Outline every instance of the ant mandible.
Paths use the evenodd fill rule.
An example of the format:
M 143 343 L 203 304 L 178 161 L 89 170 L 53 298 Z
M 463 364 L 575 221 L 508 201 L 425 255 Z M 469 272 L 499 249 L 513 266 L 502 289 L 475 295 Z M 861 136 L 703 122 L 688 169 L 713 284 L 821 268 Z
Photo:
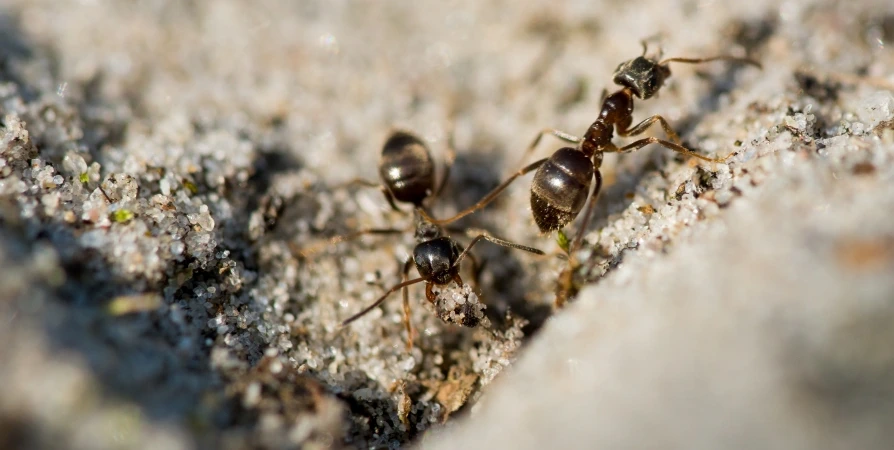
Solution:
M 402 212 L 395 202 L 412 204 L 414 213 L 414 223 L 412 228 L 369 228 L 334 237 L 318 245 L 294 251 L 305 258 L 325 248 L 344 241 L 370 234 L 395 234 L 414 230 L 416 242 L 412 257 L 403 262 L 402 281 L 394 285 L 375 301 L 365 308 L 342 322 L 342 326 L 346 326 L 379 306 L 394 292 L 402 289 L 404 322 L 407 333 L 407 349 L 412 348 L 413 342 L 408 287 L 421 281 L 426 284 L 426 299 L 437 307 L 437 297 L 433 290 L 434 285 L 447 285 L 452 281 L 463 288 L 463 282 L 459 273 L 461 261 L 468 256 L 472 260 L 477 272 L 478 263 L 469 251 L 479 242 L 485 240 L 503 246 L 541 255 L 543 251 L 495 237 L 483 230 L 472 228 L 465 229 L 465 233 L 473 238 L 465 249 L 446 233 L 444 229 L 426 219 L 425 205 L 439 196 L 447 182 L 453 159 L 453 145 L 448 145 L 448 155 L 441 181 L 435 190 L 434 162 L 428 148 L 418 137 L 406 131 L 393 131 L 383 145 L 379 166 L 381 184 L 366 180 L 357 179 L 348 183 L 380 188 L 393 209 Z M 475 327 L 480 319 L 470 309 L 470 303 L 466 302 L 459 307 L 460 326 Z M 414 279 L 408 279 L 410 270 L 414 264 L 420 276 Z M 439 311 L 439 316 L 446 321 L 449 316 L 448 312 Z
M 540 131 L 525 152 L 522 161 L 535 149 L 544 135 L 551 135 L 576 146 L 560 148 L 548 158 L 543 158 L 520 169 L 474 205 L 447 219 L 436 220 L 422 212 L 426 220 L 435 225 L 447 224 L 480 210 L 492 201 L 519 177 L 536 170 L 532 183 L 530 202 L 534 220 L 542 234 L 562 229 L 577 217 L 589 197 L 589 202 L 579 229 L 570 245 L 565 249 L 569 257 L 568 267 L 561 275 L 555 303 L 557 307 L 562 307 L 567 299 L 575 295 L 572 279 L 576 265 L 574 256 L 589 225 L 602 184 L 600 169 L 604 153 L 629 153 L 651 144 L 658 144 L 673 151 L 710 162 L 723 163 L 733 155 L 722 158 L 712 158 L 695 153 L 684 147 L 678 135 L 661 115 L 654 115 L 633 126 L 634 96 L 645 101 L 657 93 L 671 74 L 669 63 L 696 64 L 719 60 L 735 61 L 761 67 L 759 63 L 751 59 L 725 55 L 703 58 L 681 58 L 653 59 L 646 57 L 647 47 L 643 41 L 643 54 L 620 64 L 613 74 L 613 82 L 622 88 L 603 98 L 600 114 L 581 137 L 551 128 Z M 618 148 L 612 141 L 614 132 L 623 137 L 640 135 L 657 122 L 662 127 L 669 140 L 652 137 L 643 138 Z M 595 186 L 590 196 L 590 188 L 595 178 Z

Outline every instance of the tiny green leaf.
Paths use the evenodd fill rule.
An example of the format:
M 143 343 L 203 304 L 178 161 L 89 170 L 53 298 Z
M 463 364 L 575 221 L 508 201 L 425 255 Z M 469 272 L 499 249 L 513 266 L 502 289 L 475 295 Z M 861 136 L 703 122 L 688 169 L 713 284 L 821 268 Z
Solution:
M 134 217 L 134 213 L 132 211 L 125 209 L 120 209 L 111 213 L 110 218 L 113 222 L 122 223 L 130 221 Z
M 557 233 L 557 242 L 560 248 L 564 250 L 567 253 L 569 250 L 570 245 L 570 241 L 564 231 L 560 229 Z

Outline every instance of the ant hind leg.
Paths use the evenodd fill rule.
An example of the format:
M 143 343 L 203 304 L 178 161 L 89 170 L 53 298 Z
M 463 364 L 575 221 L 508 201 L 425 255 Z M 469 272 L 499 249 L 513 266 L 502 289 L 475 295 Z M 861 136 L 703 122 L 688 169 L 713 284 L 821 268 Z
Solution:
M 413 350 L 414 332 L 411 322 L 411 310 L 409 300 L 409 291 L 407 285 L 402 288 L 404 323 L 407 333 L 407 341 L 406 345 L 408 351 Z M 402 283 L 406 283 L 408 280 L 409 272 L 412 265 L 412 258 L 408 258 L 403 264 L 402 277 Z
M 590 223 L 601 190 L 602 182 L 602 178 L 600 172 L 596 171 L 594 175 L 595 179 L 595 185 L 591 195 L 581 223 L 575 236 L 568 248 L 568 262 L 567 266 L 560 274 L 557 284 L 555 303 L 556 308 L 562 308 L 569 298 L 576 296 L 577 290 L 574 284 L 574 275 L 579 266 L 577 259 L 575 255 L 581 245 Z
M 320 252 L 327 248 L 342 242 L 356 239 L 366 235 L 379 235 L 404 233 L 413 229 L 411 228 L 368 228 L 341 235 L 335 236 L 322 242 L 318 242 L 306 247 L 298 247 L 293 243 L 289 243 L 290 249 L 294 255 L 302 258 L 306 258 Z
M 447 138 L 447 147 L 445 151 L 444 164 L 441 180 L 431 197 L 432 201 L 440 196 L 449 181 L 450 174 L 456 158 L 455 143 L 455 130 L 452 121 L 448 127 Z
M 396 204 L 393 196 L 389 190 L 378 182 L 376 182 L 362 178 L 355 178 L 347 182 L 341 183 L 336 185 L 335 188 L 345 188 L 355 186 L 379 188 L 393 210 L 400 212 L 402 211 Z
M 573 144 L 579 144 L 582 140 L 582 138 L 569 133 L 564 132 L 557 129 L 549 128 L 545 128 L 538 132 L 538 133 L 522 155 L 517 165 L 520 166 L 537 147 L 544 136 L 551 135 L 565 142 Z
M 424 218 L 428 221 L 436 225 L 445 225 L 456 221 L 483 208 L 495 199 L 501 193 L 517 178 L 535 170 L 548 159 L 544 158 L 524 167 L 510 176 L 502 183 L 475 204 L 451 217 L 446 219 L 434 219 L 426 211 L 421 211 Z M 544 135 L 552 135 L 559 139 L 572 144 L 579 144 L 582 138 L 576 136 L 556 129 L 548 128 L 539 132 L 523 154 L 519 164 L 525 160 L 534 151 Z
M 737 153 L 734 152 L 722 158 L 713 158 L 698 154 L 680 145 L 653 137 L 649 137 L 634 142 L 620 148 L 608 149 L 606 151 L 622 153 L 629 153 L 651 144 L 658 144 L 670 150 L 706 161 L 717 163 L 724 163 Z
M 434 219 L 426 212 L 420 209 L 420 212 L 424 219 L 435 225 L 445 225 L 456 221 L 483 208 L 491 202 L 503 192 L 515 179 L 528 173 L 536 169 L 546 162 L 547 158 L 543 158 L 523 168 L 511 176 L 475 204 L 447 219 Z

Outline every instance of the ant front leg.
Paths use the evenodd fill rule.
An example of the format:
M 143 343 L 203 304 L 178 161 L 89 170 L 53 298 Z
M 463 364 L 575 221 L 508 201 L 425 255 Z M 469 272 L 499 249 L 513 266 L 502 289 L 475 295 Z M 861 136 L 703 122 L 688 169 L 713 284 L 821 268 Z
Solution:
M 484 230 L 474 228 L 470 228 L 465 232 L 470 236 L 475 236 L 466 248 L 462 251 L 453 264 L 453 266 L 458 266 L 466 256 L 470 255 L 470 251 L 476 244 L 482 240 L 486 240 L 501 246 L 520 250 L 539 255 L 544 255 L 545 253 L 539 249 L 515 243 L 499 238 L 493 236 Z
M 629 129 L 618 129 L 618 134 L 623 137 L 639 135 L 646 131 L 648 128 L 656 122 L 658 122 L 670 140 L 671 141 L 680 146 L 682 142 L 677 133 L 673 130 L 665 119 L 659 115 L 655 115 L 646 119 Z
M 435 293 L 434 293 L 432 289 L 434 285 L 432 282 L 426 282 L 425 293 L 426 293 L 426 297 L 429 302 L 433 304 L 435 304 L 437 297 Z

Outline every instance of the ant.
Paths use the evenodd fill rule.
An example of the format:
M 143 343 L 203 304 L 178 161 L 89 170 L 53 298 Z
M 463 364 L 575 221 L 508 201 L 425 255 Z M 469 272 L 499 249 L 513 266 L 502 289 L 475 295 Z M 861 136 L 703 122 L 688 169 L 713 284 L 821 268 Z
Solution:
M 477 203 L 450 218 L 437 220 L 425 215 L 425 219 L 436 225 L 447 224 L 480 210 L 492 201 L 517 178 L 536 170 L 532 183 L 530 201 L 533 217 L 541 233 L 559 230 L 560 245 L 568 255 L 569 265 L 561 274 L 555 302 L 556 307 L 562 307 L 567 299 L 577 294 L 572 282 L 573 274 L 577 267 L 574 256 L 589 225 L 602 184 L 600 169 L 604 153 L 629 153 L 651 144 L 658 144 L 670 150 L 709 162 L 720 163 L 727 161 L 733 154 L 720 158 L 712 158 L 695 153 L 684 147 L 678 135 L 661 115 L 654 115 L 633 126 L 634 96 L 644 101 L 654 96 L 670 76 L 670 63 L 696 64 L 719 60 L 725 60 L 749 64 L 762 68 L 755 60 L 727 55 L 721 55 L 705 58 L 646 58 L 647 46 L 643 40 L 643 52 L 639 57 L 620 63 L 613 75 L 613 82 L 622 88 L 609 95 L 604 91 L 600 114 L 581 137 L 552 128 L 541 130 L 524 153 L 522 161 L 536 148 L 543 136 L 550 135 L 576 146 L 560 148 L 548 158 L 543 158 L 524 167 L 512 175 Z M 661 126 L 669 140 L 652 137 L 643 138 L 618 148 L 612 141 L 614 132 L 623 137 L 640 135 L 657 122 Z M 562 229 L 578 216 L 589 196 L 589 202 L 581 224 L 572 242 L 568 243 Z M 595 186 L 590 196 L 590 188 L 595 178 Z
M 467 235 L 473 238 L 465 248 L 445 233 L 445 229 L 427 220 L 426 203 L 435 200 L 443 190 L 449 176 L 454 154 L 452 142 L 448 146 L 448 155 L 440 184 L 435 188 L 434 162 L 427 146 L 416 135 L 403 131 L 393 131 L 384 143 L 378 168 L 382 184 L 362 179 L 353 180 L 347 184 L 360 184 L 370 187 L 379 187 L 393 209 L 402 212 L 396 203 L 406 203 L 412 205 L 414 213 L 414 223 L 412 228 L 368 228 L 332 238 L 320 244 L 295 251 L 304 258 L 334 244 L 369 234 L 395 234 L 414 230 L 416 242 L 412 257 L 403 262 L 402 281 L 394 285 L 367 307 L 343 321 L 342 326 L 348 325 L 376 308 L 395 292 L 402 289 L 403 299 L 404 324 L 408 334 L 407 349 L 412 348 L 413 342 L 408 287 L 421 282 L 425 283 L 427 300 L 437 307 L 440 319 L 468 327 L 478 326 L 480 313 L 472 309 L 479 305 L 468 301 L 455 306 L 451 311 L 442 310 L 433 289 L 434 285 L 444 286 L 454 281 L 459 287 L 464 287 L 460 273 L 460 264 L 467 256 L 473 261 L 476 285 L 479 265 L 470 251 L 478 242 L 485 240 L 495 244 L 543 256 L 543 251 L 495 237 L 483 230 L 472 228 L 464 230 Z M 418 278 L 408 279 L 410 270 L 414 264 L 419 274 Z

